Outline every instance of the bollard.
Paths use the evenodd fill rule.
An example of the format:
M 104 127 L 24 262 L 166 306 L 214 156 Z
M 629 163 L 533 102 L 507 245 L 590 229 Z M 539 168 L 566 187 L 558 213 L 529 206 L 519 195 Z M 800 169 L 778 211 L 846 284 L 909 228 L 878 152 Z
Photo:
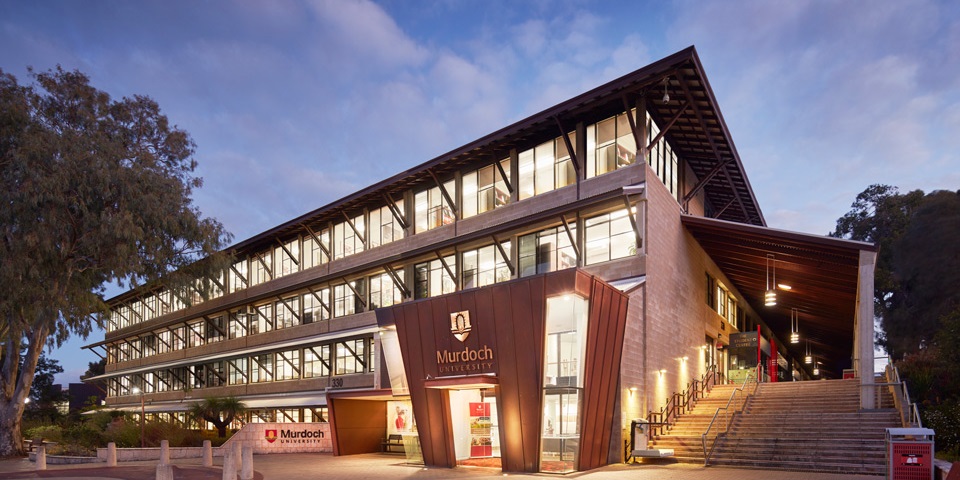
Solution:
M 242 446 L 242 460 L 240 476 L 240 480 L 253 480 L 254 476 L 253 463 L 253 457 L 252 446 Z
M 170 463 L 169 444 L 169 440 L 161 440 L 160 454 L 159 465 L 169 465 Z
M 173 466 L 169 464 L 158 464 L 156 468 L 156 480 L 174 480 Z
M 202 461 L 204 467 L 213 467 L 213 462 L 212 445 L 210 440 L 204 440 L 203 445 Z
M 37 447 L 36 454 L 36 464 L 35 466 L 36 470 L 46 470 L 47 466 L 46 465 L 46 455 L 45 446 L 41 444 Z
M 235 457 L 235 449 L 231 447 L 224 452 L 222 476 L 222 480 L 237 480 L 237 465 Z
M 107 448 L 107 467 L 117 467 L 117 453 L 116 446 L 115 442 L 109 442 Z

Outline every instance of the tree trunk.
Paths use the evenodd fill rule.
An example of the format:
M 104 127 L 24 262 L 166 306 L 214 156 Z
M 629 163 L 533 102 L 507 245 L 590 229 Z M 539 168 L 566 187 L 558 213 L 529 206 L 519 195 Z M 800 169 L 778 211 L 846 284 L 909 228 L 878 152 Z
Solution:
M 214 426 L 217 428 L 219 438 L 222 438 L 226 437 L 226 431 L 227 425 L 225 424 L 222 425 L 218 424 Z
M 0 398 L 0 457 L 21 456 L 25 455 L 23 448 L 21 429 L 21 421 L 23 408 L 23 404 L 11 402 L 4 398 Z
M 23 456 L 24 452 L 22 443 L 21 423 L 25 400 L 29 393 L 40 354 L 46 342 L 49 330 L 45 327 L 37 327 L 26 335 L 27 348 L 23 358 L 22 370 L 18 369 L 20 345 L 19 339 L 13 339 L 11 334 L 4 339 L 8 342 L 3 360 L 2 373 L 0 377 L 0 383 L 3 387 L 0 396 L 0 457 L 15 456 Z

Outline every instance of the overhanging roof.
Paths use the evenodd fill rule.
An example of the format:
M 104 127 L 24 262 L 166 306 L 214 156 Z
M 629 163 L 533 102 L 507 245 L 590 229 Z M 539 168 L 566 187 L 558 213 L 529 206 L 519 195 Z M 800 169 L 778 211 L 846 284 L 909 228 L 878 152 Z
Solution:
M 764 226 L 766 224 L 695 48 L 691 46 L 683 50 L 503 128 L 361 190 L 235 244 L 225 250 L 238 253 L 251 252 L 304 233 L 306 225 L 313 228 L 331 221 L 342 221 L 344 214 L 354 214 L 364 207 L 382 206 L 388 198 L 399 199 L 403 190 L 434 185 L 434 176 L 442 179 L 460 169 L 508 156 L 511 149 L 524 150 L 573 130 L 578 122 L 591 123 L 603 120 L 642 103 L 660 127 L 670 126 L 664 137 L 702 183 L 696 191 L 703 193 L 715 218 Z M 114 297 L 110 302 L 140 295 L 138 288 Z M 669 102 L 662 101 L 665 85 L 670 95 Z
M 850 368 L 850 360 L 853 354 L 860 256 L 861 251 L 876 251 L 876 247 L 870 243 L 806 234 L 687 215 L 683 215 L 681 222 L 758 314 L 780 342 L 789 342 L 791 308 L 798 309 L 801 343 L 797 344 L 784 343 L 793 357 L 802 359 L 808 339 L 812 351 L 837 378 L 842 368 Z M 764 292 L 767 287 L 767 255 L 774 255 L 776 282 L 792 286 L 791 291 L 778 290 L 777 304 L 772 307 L 764 306 Z
M 561 135 L 558 123 L 563 126 L 563 132 L 572 130 L 578 121 L 597 122 L 636 106 L 639 99 L 646 99 L 646 109 L 662 128 L 680 113 L 665 135 L 678 155 L 686 161 L 700 179 L 710 177 L 703 189 L 718 218 L 761 225 L 765 222 L 695 48 L 691 46 L 683 50 L 503 128 L 403 172 L 237 244 L 231 248 L 239 250 L 260 242 L 275 243 L 272 238 L 302 231 L 304 226 L 326 217 L 342 221 L 341 211 L 351 212 L 361 207 L 384 204 L 384 195 L 397 194 L 405 189 L 434 183 L 432 174 L 441 178 L 471 163 L 506 157 L 511 148 L 526 149 Z M 671 100 L 662 102 L 665 81 Z

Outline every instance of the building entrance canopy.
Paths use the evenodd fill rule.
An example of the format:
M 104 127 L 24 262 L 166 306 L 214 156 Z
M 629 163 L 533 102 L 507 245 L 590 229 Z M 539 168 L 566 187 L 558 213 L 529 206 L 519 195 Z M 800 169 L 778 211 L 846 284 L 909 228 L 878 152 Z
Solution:
M 876 247 L 869 243 L 805 234 L 687 215 L 682 215 L 682 223 L 721 270 L 752 306 L 782 345 L 786 346 L 792 357 L 803 359 L 808 342 L 812 353 L 822 362 L 821 376 L 828 372 L 830 377 L 840 378 L 843 369 L 855 367 L 850 360 L 865 357 L 857 353 L 857 338 L 866 338 L 872 353 L 873 333 L 872 311 L 873 267 Z M 789 290 L 778 288 L 776 306 L 764 306 L 764 295 L 767 285 L 767 259 L 776 273 L 776 283 L 788 286 Z M 791 331 L 791 311 L 795 308 L 799 317 L 800 343 L 789 343 Z M 869 318 L 863 326 L 869 326 L 870 336 L 858 334 L 858 319 Z M 862 273 L 861 266 L 869 267 L 869 278 Z M 864 314 L 862 307 L 869 307 L 869 314 Z M 873 369 L 871 356 L 867 368 Z

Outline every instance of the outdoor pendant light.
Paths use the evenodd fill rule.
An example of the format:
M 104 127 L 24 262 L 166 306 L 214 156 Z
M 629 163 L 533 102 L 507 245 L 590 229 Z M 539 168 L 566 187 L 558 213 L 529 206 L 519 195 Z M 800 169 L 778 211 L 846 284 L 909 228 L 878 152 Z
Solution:
M 670 96 L 667 89 L 669 81 L 669 77 L 667 77 L 663 79 L 664 90 L 664 94 L 662 98 L 663 103 L 668 103 L 670 100 Z
M 798 312 L 796 308 L 792 308 L 791 313 L 791 330 L 790 341 L 793 345 L 799 343 L 799 335 L 798 331 L 799 319 Z
M 775 259 L 774 254 L 768 254 L 766 261 L 766 289 L 764 297 L 765 301 L 764 302 L 765 306 L 776 306 L 776 290 L 775 292 L 776 284 Z M 771 279 L 771 263 L 772 265 L 772 282 Z
M 810 351 L 809 342 L 807 340 L 806 345 L 805 364 L 812 364 L 813 362 L 812 356 Z
M 813 374 L 814 376 L 818 376 L 820 375 L 819 366 L 819 362 L 817 362 L 813 369 Z

